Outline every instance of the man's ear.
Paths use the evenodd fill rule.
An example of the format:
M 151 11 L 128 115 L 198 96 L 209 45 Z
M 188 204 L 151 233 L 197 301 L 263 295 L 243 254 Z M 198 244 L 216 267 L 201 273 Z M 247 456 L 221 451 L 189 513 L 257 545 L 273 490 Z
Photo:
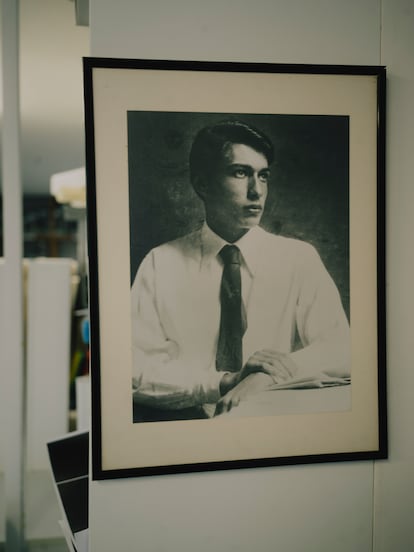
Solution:
M 192 180 L 192 185 L 198 196 L 203 200 L 204 200 L 207 194 L 208 190 L 208 182 L 207 178 L 203 175 L 195 175 Z

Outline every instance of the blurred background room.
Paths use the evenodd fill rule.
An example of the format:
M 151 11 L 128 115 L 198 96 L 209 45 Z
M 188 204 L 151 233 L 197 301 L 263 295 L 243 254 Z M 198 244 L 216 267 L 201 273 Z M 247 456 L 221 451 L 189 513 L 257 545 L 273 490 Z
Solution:
M 87 425 L 88 349 L 86 220 L 82 57 L 89 54 L 88 2 L 75 0 L 23 0 L 1 3 L 2 33 L 2 108 L 1 129 L 3 149 L 0 195 L 0 312 L 2 317 L 0 337 L 1 383 L 0 421 L 2 437 L 0 451 L 0 550 L 5 546 L 23 549 L 23 543 L 13 526 L 23 528 L 28 550 L 68 550 L 58 521 L 63 517 L 52 480 L 46 442 Z M 16 308 L 21 300 L 23 309 Z M 23 347 L 19 347 L 19 339 L 23 340 Z M 79 407 L 84 413 L 77 416 Z

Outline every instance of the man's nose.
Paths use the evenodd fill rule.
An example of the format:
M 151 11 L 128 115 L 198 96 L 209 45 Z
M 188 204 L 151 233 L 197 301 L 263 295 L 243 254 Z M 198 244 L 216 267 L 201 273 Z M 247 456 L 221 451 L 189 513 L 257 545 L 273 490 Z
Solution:
M 248 197 L 251 198 L 260 198 L 263 194 L 263 187 L 258 177 L 259 176 L 254 174 L 250 176 L 248 184 Z

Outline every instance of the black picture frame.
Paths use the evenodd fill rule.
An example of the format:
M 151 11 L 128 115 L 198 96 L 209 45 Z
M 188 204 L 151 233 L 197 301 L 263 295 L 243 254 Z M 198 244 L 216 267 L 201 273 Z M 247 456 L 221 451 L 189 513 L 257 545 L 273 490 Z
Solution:
M 92 393 L 92 478 L 101 479 L 197 471 L 340 461 L 387 458 L 385 291 L 385 115 L 386 69 L 382 66 L 347 66 L 84 58 L 84 71 Z M 228 118 L 242 118 L 266 131 L 276 142 L 276 153 L 282 160 L 276 172 L 282 191 L 276 202 L 269 187 L 270 207 L 261 224 L 270 232 L 306 241 L 314 245 L 337 286 L 351 327 L 352 385 L 330 389 L 287 390 L 282 397 L 301 405 L 298 410 L 261 411 L 210 419 L 169 419 L 161 418 L 134 420 L 131 382 L 132 374 L 131 286 L 143 257 L 154 247 L 188 233 L 203 215 L 189 181 L 187 153 L 197 128 Z M 307 391 L 309 397 L 322 393 L 332 396 L 326 403 L 302 401 Z

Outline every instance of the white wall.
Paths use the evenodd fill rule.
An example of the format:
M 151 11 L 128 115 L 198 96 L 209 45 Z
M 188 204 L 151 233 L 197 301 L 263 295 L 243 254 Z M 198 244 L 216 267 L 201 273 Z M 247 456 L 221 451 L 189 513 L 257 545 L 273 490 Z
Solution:
M 412 212 L 414 201 L 414 187 L 413 183 L 414 163 L 413 152 L 414 136 L 414 4 L 411 0 L 383 0 L 382 61 L 388 68 L 387 189 L 387 256 L 388 290 L 387 307 L 388 339 L 388 398 L 390 459 L 386 462 L 379 462 L 376 468 L 375 552 L 414 550 L 413 514 L 414 510 L 414 442 L 412 426 L 414 419 L 414 403 L 413 399 L 414 377 L 412 348 L 414 321 L 414 263 L 413 248 L 414 222 Z
M 5 538 L 5 521 L 6 517 L 5 506 L 5 486 L 4 488 L 5 455 L 4 451 L 6 444 L 6 429 L 5 424 L 0 423 L 0 543 L 4 542 Z M 5 420 L 7 415 L 6 406 L 6 371 L 4 368 L 0 370 L 0 420 Z M 0 315 L 0 367 L 5 366 L 5 354 L 4 354 L 6 339 L 6 331 L 5 317 Z M 4 305 L 4 259 L 0 259 L 0 305 Z
M 410 422 L 414 413 L 414 402 L 411 398 L 414 379 L 410 350 L 414 311 L 412 286 L 414 265 L 410 247 L 413 233 L 411 210 L 414 201 L 411 175 L 414 171 L 412 150 L 414 126 L 413 40 L 414 4 L 409 0 L 229 0 L 143 0 L 139 2 L 132 0 L 90 0 L 91 56 L 210 60 L 389 65 L 388 211 L 389 289 L 388 299 L 390 444 L 391 452 L 389 461 L 334 464 L 243 470 L 94 482 L 90 486 L 90 530 L 92 551 L 120 550 L 173 551 L 272 551 L 277 549 L 286 552 L 379 552 L 414 549 L 410 519 L 413 509 L 413 442 Z

